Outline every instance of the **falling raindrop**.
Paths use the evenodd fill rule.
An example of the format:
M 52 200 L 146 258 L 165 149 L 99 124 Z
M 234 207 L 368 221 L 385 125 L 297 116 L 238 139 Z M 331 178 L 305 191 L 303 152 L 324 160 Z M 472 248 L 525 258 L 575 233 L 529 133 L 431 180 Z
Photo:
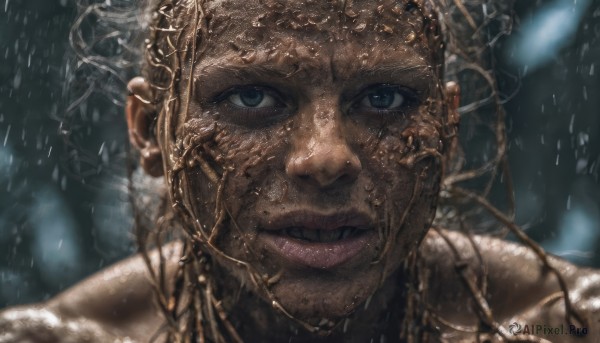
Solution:
M 17 71 L 13 79 L 13 83 L 12 84 L 14 89 L 19 89 L 21 85 L 22 79 L 22 74 L 20 69 L 17 69 Z
M 572 134 L 573 132 L 573 127 L 575 116 L 575 114 L 572 114 L 571 117 L 569 125 L 569 133 Z
M 4 138 L 3 145 L 4 146 L 6 146 L 8 138 L 10 133 L 11 127 L 11 125 L 9 124 Z

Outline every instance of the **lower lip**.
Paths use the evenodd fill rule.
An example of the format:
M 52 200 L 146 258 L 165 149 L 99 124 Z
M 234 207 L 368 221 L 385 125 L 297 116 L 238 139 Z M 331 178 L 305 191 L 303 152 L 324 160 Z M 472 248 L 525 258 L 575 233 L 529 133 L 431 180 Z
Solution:
M 295 263 L 318 269 L 331 269 L 343 264 L 357 255 L 369 244 L 370 237 L 372 236 L 371 232 L 367 232 L 355 237 L 349 238 L 333 242 L 324 243 L 304 241 L 287 236 L 265 233 L 261 234 L 269 247 L 288 260 Z

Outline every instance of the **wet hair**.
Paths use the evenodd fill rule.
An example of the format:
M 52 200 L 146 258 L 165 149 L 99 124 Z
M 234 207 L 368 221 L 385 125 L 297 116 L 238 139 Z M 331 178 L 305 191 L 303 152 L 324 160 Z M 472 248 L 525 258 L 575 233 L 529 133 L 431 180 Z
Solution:
M 130 195 L 135 210 L 137 243 L 151 273 L 158 304 L 166 319 L 165 329 L 169 341 L 195 340 L 216 342 L 242 341 L 218 299 L 219 293 L 209 271 L 212 254 L 225 255 L 209 239 L 227 214 L 219 199 L 222 186 L 227 178 L 227 171 L 215 171 L 195 149 L 204 143 L 201 137 L 175 137 L 178 121 L 174 113 L 186 113 L 187 100 L 176 86 L 184 71 L 182 61 L 200 59 L 204 39 L 209 35 L 201 0 L 120 0 L 104 1 L 80 0 L 80 14 L 72 29 L 71 40 L 76 56 L 72 63 L 68 81 L 72 99 L 71 113 L 97 93 L 115 102 L 116 111 L 121 111 L 126 80 L 140 73 L 151 84 L 154 96 L 149 100 L 160 108 L 154 119 L 161 139 L 175 146 L 165 186 L 160 180 L 144 177 L 134 165 L 130 169 Z M 583 321 L 571 306 L 566 285 L 560 274 L 549 262 L 546 253 L 514 223 L 514 198 L 508 165 L 504 104 L 510 97 L 499 90 L 494 46 L 512 30 L 512 1 L 492 0 L 467 1 L 451 0 L 408 0 L 405 10 L 422 10 L 433 55 L 431 59 L 438 69 L 439 82 L 455 80 L 461 85 L 464 105 L 459 110 L 462 128 L 460 135 L 452 129 L 444 132 L 445 153 L 443 163 L 444 173 L 433 228 L 444 238 L 457 262 L 461 259 L 457 249 L 442 229 L 460 230 L 468 234 L 483 233 L 502 237 L 510 232 L 536 253 L 545 268 L 557 277 L 564 295 L 567 322 Z M 406 260 L 403 267 L 408 278 L 405 307 L 401 333 L 403 340 L 418 342 L 437 334 L 436 326 L 447 325 L 427 304 L 427 289 L 423 286 L 427 271 L 417 249 Z M 186 187 L 180 175 L 190 159 L 197 163 L 209 180 L 218 186 L 214 229 L 207 230 L 193 220 L 189 202 L 179 190 Z M 477 331 L 483 336 L 498 335 L 509 341 L 486 302 L 485 269 L 466 271 L 456 268 L 473 298 L 480 321 Z M 175 280 L 166 280 L 164 259 L 160 248 L 165 242 L 183 236 L 185 245 Z M 275 309 L 311 331 L 321 331 L 326 334 L 330 328 L 316 328 L 293 317 L 272 296 L 264 279 L 247 262 L 235 260 L 237 264 L 247 269 L 250 280 L 269 296 Z M 156 246 L 160 254 L 160 265 L 152 265 L 147 252 Z M 190 300 L 183 301 L 184 284 L 192 284 Z M 65 124 L 74 126 L 75 116 L 68 116 Z M 135 159 L 135 152 L 130 152 L 128 163 Z M 479 151 L 469 147 L 474 145 L 485 147 Z M 152 211 L 146 206 L 153 200 Z M 466 144 L 473 140 L 480 144 Z

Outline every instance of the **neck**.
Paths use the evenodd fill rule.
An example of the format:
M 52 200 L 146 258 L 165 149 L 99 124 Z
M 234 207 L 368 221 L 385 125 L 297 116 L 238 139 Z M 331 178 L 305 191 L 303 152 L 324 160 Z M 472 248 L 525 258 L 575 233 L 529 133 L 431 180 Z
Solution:
M 218 296 L 221 300 L 231 322 L 245 342 L 260 341 L 305 342 L 368 342 L 372 340 L 379 343 L 384 336 L 384 341 L 397 341 L 400 333 L 405 304 L 404 280 L 402 270 L 398 271 L 389 277 L 379 289 L 349 317 L 339 319 L 337 324 L 331 332 L 310 332 L 301 325 L 276 311 L 269 302 L 261 298 L 251 290 L 241 285 L 239 281 L 228 272 L 218 265 L 214 265 L 211 270 Z

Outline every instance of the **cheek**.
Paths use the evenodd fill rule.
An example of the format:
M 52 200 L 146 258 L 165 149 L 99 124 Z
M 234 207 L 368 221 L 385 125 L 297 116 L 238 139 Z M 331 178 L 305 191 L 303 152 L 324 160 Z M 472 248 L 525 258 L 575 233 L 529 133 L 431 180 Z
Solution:
M 435 158 L 440 158 L 442 149 L 441 134 L 442 124 L 440 119 L 435 116 L 429 114 L 422 108 L 418 113 L 410 116 L 405 119 L 409 124 L 399 123 L 392 123 L 383 127 L 377 134 L 377 136 L 368 140 L 367 151 L 373 151 L 370 155 L 372 161 L 373 161 L 383 169 L 392 172 L 399 169 L 412 170 L 420 160 L 430 157 Z
M 368 198 L 371 206 L 375 208 L 390 241 L 393 242 L 390 253 L 395 255 L 394 259 L 398 259 L 418 243 L 429 227 L 434 216 L 441 178 L 441 154 L 442 146 L 440 142 L 441 122 L 437 117 L 423 112 L 406 118 L 405 123 L 393 123 L 385 127 L 376 138 L 371 138 L 365 148 L 368 160 L 367 167 L 373 178 L 375 185 Z
M 278 197 L 278 194 L 263 194 L 264 185 L 275 172 L 275 169 L 283 169 L 283 162 L 288 144 L 288 132 L 286 125 L 257 129 L 247 129 L 207 120 L 194 119 L 185 124 L 183 136 L 195 144 L 194 154 L 189 154 L 191 159 L 195 156 L 203 156 L 205 161 L 218 174 L 219 182 L 212 187 L 204 185 L 210 182 L 204 173 L 197 173 L 195 190 L 205 190 L 211 188 L 210 197 L 214 199 L 216 190 L 222 186 L 222 199 L 228 207 L 229 212 L 233 214 L 253 206 L 258 196 Z M 194 165 L 193 161 L 187 165 Z M 195 169 L 202 171 L 201 167 Z
M 371 194 L 372 205 L 378 206 L 390 199 L 381 199 L 384 193 L 388 193 L 387 198 L 390 192 L 407 194 L 412 189 L 419 175 L 418 161 L 427 151 L 435 156 L 437 150 L 428 148 L 432 145 L 429 136 L 437 136 L 435 130 L 428 130 L 411 121 L 409 125 L 394 123 L 387 125 L 377 132 L 372 132 L 370 137 L 362 144 L 364 168 L 373 181 L 373 190 L 367 189 Z

